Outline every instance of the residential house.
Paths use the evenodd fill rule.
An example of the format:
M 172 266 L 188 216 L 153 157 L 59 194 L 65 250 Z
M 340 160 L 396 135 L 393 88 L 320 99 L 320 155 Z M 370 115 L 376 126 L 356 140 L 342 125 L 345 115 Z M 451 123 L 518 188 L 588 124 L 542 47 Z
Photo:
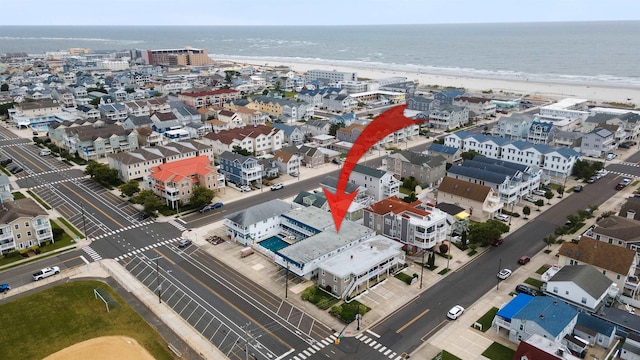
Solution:
M 123 103 L 129 115 L 140 117 L 144 116 L 149 117 L 151 114 L 148 103 L 142 100 L 136 101 L 130 101 Z
M 317 286 L 336 297 L 346 300 L 366 289 L 393 275 L 405 262 L 405 252 L 401 249 L 403 245 L 383 236 L 376 236 L 350 246 L 320 263 L 318 267 L 318 278 L 316 282 Z
M 445 177 L 438 187 L 437 199 L 436 203 L 443 202 L 452 203 L 458 206 L 463 207 L 470 216 L 470 220 L 480 222 L 491 218 L 503 207 L 498 194 L 490 187 L 461 180 L 449 177 Z
M 553 139 L 553 124 L 548 122 L 533 121 L 529 130 L 526 140 L 531 143 L 536 144 L 550 144 Z
M 63 108 L 67 109 L 71 108 L 75 108 L 76 104 L 74 96 L 72 92 L 66 89 L 53 89 L 51 92 L 52 98 L 62 105 Z
M 249 127 L 230 129 L 218 133 L 210 132 L 203 137 L 202 141 L 206 144 L 213 147 L 216 154 L 221 154 L 226 151 L 232 151 L 236 145 L 256 155 L 263 155 L 268 153 L 272 153 L 282 148 L 284 141 L 284 136 L 283 132 L 275 128 L 263 125 Z
M 614 282 L 591 265 L 569 265 L 561 268 L 547 281 L 543 291 L 551 298 L 556 298 L 560 299 L 559 303 L 567 303 L 592 313 L 597 311 L 603 305 L 609 293 L 610 289 L 615 288 Z
M 621 347 L 619 355 L 620 359 L 627 360 L 640 360 L 640 335 L 635 333 L 630 332 L 627 336 L 624 342 Z
M 358 117 L 356 113 L 345 113 L 347 114 L 343 114 L 337 115 L 329 119 L 330 124 L 343 124 L 345 127 L 350 125 L 355 122 L 358 121 Z
M 518 344 L 535 334 L 539 335 L 556 343 L 561 344 L 566 335 L 571 335 L 574 328 L 577 322 L 578 315 L 578 311 L 572 306 L 551 296 L 532 296 L 525 294 L 519 294 L 498 311 L 493 321 L 493 325 L 498 329 L 505 328 L 509 331 L 509 340 L 514 343 Z
M 408 251 L 416 252 L 422 250 L 432 249 L 446 240 L 450 231 L 447 221 L 447 214 L 431 205 L 416 201 L 410 204 L 400 200 L 396 195 L 374 203 L 364 209 L 363 217 L 364 221 L 363 225 L 373 230 L 378 234 L 382 234 L 403 244 Z
M 448 176 L 454 178 L 476 183 L 490 187 L 495 190 L 498 194 L 502 203 L 507 204 L 514 204 L 520 201 L 523 196 L 529 194 L 540 186 L 542 174 L 541 170 L 534 167 L 535 170 L 528 166 L 512 162 L 499 160 L 478 155 L 471 160 L 465 160 L 462 164 L 451 166 L 448 171 Z
M 206 156 L 213 165 L 214 161 L 214 154 L 212 149 L 200 142 L 193 140 L 172 142 L 166 145 L 160 145 L 149 147 L 144 147 L 127 152 L 122 152 L 111 154 L 107 157 L 109 167 L 118 171 L 118 177 L 124 182 L 131 180 L 138 180 L 143 178 L 151 173 L 151 169 L 159 165 L 196 157 L 201 156 Z M 217 189 L 224 187 L 224 182 L 216 186 Z
M 225 104 L 224 109 L 235 112 L 241 119 L 246 126 L 265 125 L 265 123 L 269 118 L 269 116 L 257 110 L 251 109 L 245 106 L 241 106 L 237 104 Z
M 452 164 L 460 160 L 461 160 L 461 150 L 456 147 L 447 146 L 433 142 L 427 149 L 426 153 L 433 157 L 437 155 L 442 156 L 445 160 L 446 163 Z
M 101 115 L 99 111 L 93 107 L 92 106 L 82 105 L 78 105 L 76 108 L 76 113 L 79 114 L 82 119 L 99 119 Z
M 301 91 L 296 94 L 296 98 L 308 104 L 313 107 L 318 108 L 324 107 L 323 102 L 325 95 L 330 94 L 336 94 L 334 95 L 347 92 L 339 88 L 326 87 L 321 89 L 305 90 Z
M 304 119 L 308 117 L 307 110 L 308 105 L 305 103 L 287 99 L 282 99 L 266 96 L 258 96 L 250 99 L 250 103 L 246 105 L 248 108 L 261 111 L 275 117 L 279 117 L 283 114 L 285 118 L 284 122 L 288 124 Z
M 533 116 L 527 114 L 513 113 L 508 116 L 504 116 L 500 117 L 492 128 L 491 133 L 496 136 L 506 139 L 513 140 L 527 140 L 532 125 L 534 121 Z
M 178 100 L 182 101 L 187 105 L 197 109 L 210 106 L 222 106 L 227 103 L 230 103 L 241 98 L 241 94 L 239 91 L 232 89 L 218 89 L 210 91 L 183 92 L 178 95 Z
M 262 170 L 261 178 L 270 180 L 279 177 L 280 171 L 278 166 L 275 160 L 271 156 L 266 158 L 259 158 L 258 161 L 259 166 L 261 166 Z
M 15 200 L 14 199 L 11 188 L 11 183 L 9 177 L 6 175 L 0 175 L 0 204 L 6 202 L 11 201 Z
M 150 174 L 145 177 L 145 186 L 165 201 L 166 205 L 174 209 L 179 209 L 180 204 L 188 204 L 195 187 L 203 187 L 214 191 L 218 191 L 218 176 L 216 168 L 207 156 L 198 156 L 159 165 L 151 168 Z
M 581 147 L 581 143 L 583 134 L 577 131 L 555 131 L 553 140 L 552 145 L 556 147 L 560 147 L 571 148 L 577 150 Z
M 640 220 L 640 197 L 634 197 L 636 196 L 627 198 L 625 202 L 623 203 L 621 208 L 618 214 L 618 216 L 636 220 Z
M 302 147 L 289 146 L 282 149 L 282 150 L 292 154 L 298 154 L 302 156 L 301 165 L 310 168 L 314 168 L 320 165 L 325 163 L 325 155 L 320 149 L 315 147 L 311 147 L 303 145 Z
M 357 185 L 365 189 L 365 193 L 373 197 L 374 201 L 378 201 L 393 196 L 398 196 L 399 193 L 400 181 L 393 176 L 393 173 L 357 164 L 356 164 L 349 177 L 349 182 Z
M 392 152 L 382 159 L 382 166 L 386 171 L 391 172 L 401 179 L 410 178 L 414 178 L 422 187 L 430 187 L 438 184 L 445 175 L 446 169 L 446 162 L 444 157 L 437 155 L 431 156 L 407 150 Z
M 406 110 L 410 110 L 424 113 L 429 114 L 436 106 L 440 104 L 440 102 L 433 99 L 427 98 L 422 96 L 412 95 L 407 95 L 406 102 L 407 106 Z
M 313 193 L 305 191 L 301 191 L 295 198 L 293 201 L 295 203 L 305 207 L 312 206 L 320 209 L 324 211 L 329 211 L 329 205 L 326 197 L 323 191 L 314 191 Z
M 199 112 L 193 107 L 186 105 L 182 103 L 176 103 L 172 105 L 172 111 L 178 120 L 181 125 L 184 126 L 190 123 L 196 123 L 201 124 L 202 122 L 201 116 Z
M 228 181 L 240 185 L 250 185 L 255 182 L 255 183 L 260 184 L 262 180 L 262 175 L 263 169 L 256 159 L 228 151 L 224 151 L 218 158 L 220 165 L 220 171 Z
M 599 241 L 630 249 L 640 254 L 640 221 L 634 219 L 635 214 L 630 210 L 625 217 L 612 215 L 597 221 L 595 227 L 585 234 Z
M 460 235 L 464 232 L 468 230 L 469 222 L 470 215 L 465 211 L 465 209 L 457 205 L 450 203 L 443 202 L 439 202 L 435 207 L 440 210 L 447 214 L 447 224 L 450 224 L 451 232 L 451 241 L 457 241 L 461 238 L 454 238 L 453 235 Z
M 46 126 L 55 120 L 55 115 L 63 111 L 59 103 L 49 100 L 41 100 L 39 101 L 16 103 L 13 108 L 8 110 L 11 121 L 18 128 L 30 127 L 37 128 L 42 126 Z
M 142 127 L 135 129 L 138 134 L 138 142 L 139 146 L 154 146 L 162 144 L 164 140 L 162 135 L 152 130 L 153 129 L 149 126 L 146 127 Z
M 457 98 L 465 94 L 463 90 L 455 89 L 447 89 L 449 90 L 445 90 L 438 92 L 434 93 L 434 100 L 438 100 L 441 104 L 445 105 L 446 104 L 453 104 L 453 101 Z
M 224 224 L 227 236 L 232 240 L 245 246 L 253 245 L 260 241 L 276 235 L 280 232 L 281 215 L 291 209 L 291 205 L 288 203 L 279 199 L 275 199 L 255 205 L 246 209 L 235 212 L 224 217 Z
M 0 206 L 0 253 L 4 254 L 13 250 L 19 250 L 29 248 L 33 246 L 40 246 L 45 245 L 48 241 L 53 242 L 53 235 L 48 213 L 43 209 L 30 197 L 7 202 L 3 202 Z
M 273 127 L 282 131 L 284 136 L 284 142 L 290 145 L 301 145 L 305 139 L 305 135 L 301 129 L 297 126 L 293 126 L 277 123 L 273 123 Z
M 100 158 L 104 158 L 109 154 L 116 152 L 130 150 L 138 148 L 138 134 L 136 130 L 127 130 L 118 125 L 112 124 L 106 124 L 99 120 L 93 124 L 70 127 L 58 127 L 49 131 L 49 136 L 54 144 L 69 151 L 72 154 L 76 154 L 85 160 L 96 160 Z
M 614 136 L 612 132 L 606 129 L 597 128 L 592 131 L 583 135 L 581 145 L 581 152 L 587 156 L 598 157 L 604 156 L 616 147 Z
M 153 125 L 153 121 L 151 120 L 149 116 L 140 116 L 130 115 L 126 120 L 122 122 L 122 127 L 129 130 L 132 129 L 137 129 L 143 127 L 150 127 Z
M 110 103 L 106 104 L 99 105 L 98 109 L 102 117 L 112 122 L 119 121 L 121 122 L 125 121 L 128 116 L 127 108 L 123 104 L 119 103 Z
M 580 159 L 581 154 L 573 149 L 565 148 L 555 148 L 545 144 L 533 144 L 523 141 L 510 141 L 499 137 L 482 135 L 475 134 L 464 131 L 460 131 L 453 134 L 450 134 L 445 137 L 445 145 L 459 148 L 463 151 L 468 151 L 473 150 L 482 155 L 493 158 L 541 168 L 546 175 L 564 178 L 568 176 L 572 173 L 573 166 L 578 159 Z
M 185 125 L 182 129 L 188 133 L 188 137 L 194 139 L 200 139 L 208 133 L 212 132 L 213 128 L 211 124 L 209 123 L 192 122 Z
M 151 121 L 153 122 L 152 129 L 158 133 L 162 134 L 168 131 L 181 129 L 183 125 L 181 122 L 173 112 L 154 112 L 150 117 Z
M 247 126 L 247 122 L 246 124 L 241 117 L 238 112 L 231 111 L 222 109 L 217 111 L 216 112 L 218 120 L 227 124 L 228 124 L 228 128 L 241 128 Z M 252 125 L 259 125 L 257 124 L 249 124 Z
M 150 113 L 159 112 L 171 112 L 171 107 L 166 97 L 156 97 L 152 98 L 146 99 L 147 104 L 150 111 Z
M 565 346 L 550 339 L 548 339 L 538 334 L 533 334 L 520 342 L 512 359 L 523 360 L 579 360 L 580 358 L 571 354 L 570 350 Z
M 465 107 L 471 112 L 475 113 L 477 118 L 481 118 L 483 119 L 491 116 L 495 116 L 496 112 L 496 106 L 490 99 L 478 97 L 468 96 L 458 96 L 454 98 L 452 104 L 458 106 Z
M 587 341 L 590 346 L 594 345 L 598 345 L 608 350 L 613 343 L 613 342 L 618 339 L 617 333 L 618 327 L 611 322 L 586 312 L 580 312 L 575 326 L 573 331 L 573 335 Z
M 330 121 L 322 120 L 308 120 L 305 124 L 301 126 L 301 130 L 307 135 L 314 136 L 321 135 L 325 135 L 329 134 L 329 132 L 331 125 Z
M 344 113 L 350 112 L 356 109 L 359 101 L 348 94 L 325 94 L 323 98 L 322 103 L 323 107 L 330 111 L 335 111 L 339 112 Z
M 279 150 L 274 153 L 273 161 L 274 160 L 278 168 L 280 173 L 289 175 L 294 174 L 299 174 L 300 168 L 301 157 L 298 153 L 293 154 L 282 150 Z
M 447 130 L 451 130 L 462 126 L 469 121 L 469 110 L 466 108 L 454 105 L 441 105 L 431 110 L 429 114 L 429 124 L 438 129 Z

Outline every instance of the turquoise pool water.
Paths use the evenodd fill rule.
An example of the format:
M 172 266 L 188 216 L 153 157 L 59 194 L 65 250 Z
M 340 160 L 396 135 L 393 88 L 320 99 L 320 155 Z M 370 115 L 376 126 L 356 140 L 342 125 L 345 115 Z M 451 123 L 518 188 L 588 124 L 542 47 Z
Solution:
M 275 252 L 288 246 L 289 246 L 289 244 L 277 236 L 273 236 L 269 238 L 258 243 L 261 246 L 274 252 Z

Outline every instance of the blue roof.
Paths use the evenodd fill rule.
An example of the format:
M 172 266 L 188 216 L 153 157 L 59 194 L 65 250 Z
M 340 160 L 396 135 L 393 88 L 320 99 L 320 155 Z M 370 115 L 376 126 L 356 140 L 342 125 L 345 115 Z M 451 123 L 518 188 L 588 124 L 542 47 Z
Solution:
M 543 128 L 548 132 L 552 129 L 553 125 L 552 123 L 546 122 L 537 121 L 533 121 L 530 127 L 530 129 L 535 127 L 537 126 Z
M 593 316 L 589 314 L 580 312 L 578 315 L 576 326 L 581 326 L 594 331 L 598 333 L 608 335 L 612 334 L 616 326 L 609 322 L 599 318 Z
M 530 302 L 533 300 L 533 296 L 521 293 L 515 297 L 508 303 L 497 312 L 497 316 L 501 316 L 500 317 L 510 321 L 513 317 L 516 314 Z
M 451 90 L 446 90 L 440 91 L 440 93 L 448 97 L 453 99 L 464 94 L 464 91 L 463 91 L 456 89 L 449 89 Z
M 507 175 L 493 172 L 490 170 L 480 168 L 463 166 L 462 164 L 458 166 L 451 166 L 448 171 L 449 174 L 462 175 L 460 176 L 468 177 L 472 179 L 476 179 L 495 184 L 504 184 L 507 178 Z M 452 177 L 454 176 L 448 175 Z
M 475 155 L 472 162 L 490 164 L 500 166 L 506 168 L 517 170 L 522 172 L 527 171 L 528 165 L 522 164 L 517 163 L 500 159 L 491 158 L 481 155 Z
M 450 155 L 451 155 L 455 154 L 458 150 L 458 148 L 444 145 L 436 143 L 432 143 L 428 149 L 431 153 L 431 151 L 443 153 Z
M 572 306 L 551 296 L 536 296 L 511 317 L 523 320 L 532 321 L 538 324 L 543 329 L 556 338 L 578 314 L 578 310 Z
M 581 157 L 580 153 L 570 148 L 560 147 L 553 147 L 547 144 L 535 144 L 522 140 L 513 141 L 506 139 L 500 137 L 480 134 L 475 134 L 464 131 L 460 131 L 447 136 L 455 135 L 464 140 L 468 139 L 472 139 L 480 143 L 491 141 L 501 147 L 506 145 L 511 144 L 519 150 L 523 150 L 533 148 L 542 154 L 547 154 L 552 152 L 556 152 L 561 155 L 567 158 L 574 157 Z
M 277 129 L 282 130 L 287 137 L 290 136 L 297 127 L 283 124 L 278 123 L 274 123 L 273 122 L 272 127 Z

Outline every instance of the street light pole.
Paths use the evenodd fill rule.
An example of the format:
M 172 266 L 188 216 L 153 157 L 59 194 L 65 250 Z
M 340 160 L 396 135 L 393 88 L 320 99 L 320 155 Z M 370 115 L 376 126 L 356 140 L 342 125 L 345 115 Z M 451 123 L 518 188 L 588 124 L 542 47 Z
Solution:
M 162 303 L 161 298 L 161 288 L 159 272 L 159 260 L 161 257 L 162 256 L 158 256 L 158 257 L 151 259 L 148 260 L 153 261 L 155 260 L 156 264 L 156 271 L 157 285 L 158 299 L 160 305 Z
M 422 249 L 422 262 L 421 267 L 420 284 L 420 289 L 422 289 L 423 283 L 423 277 L 424 267 L 425 265 L 424 260 L 426 249 Z
M 86 226 L 85 213 L 84 206 L 85 205 L 81 204 L 82 215 L 83 223 L 83 231 L 85 235 L 85 240 L 88 240 L 88 235 L 86 231 Z

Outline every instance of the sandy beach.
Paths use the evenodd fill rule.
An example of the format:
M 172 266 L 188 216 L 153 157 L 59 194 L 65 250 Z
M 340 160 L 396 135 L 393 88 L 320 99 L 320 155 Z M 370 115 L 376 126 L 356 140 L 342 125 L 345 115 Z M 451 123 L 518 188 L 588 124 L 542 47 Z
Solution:
M 460 77 L 453 76 L 362 67 L 352 67 L 336 64 L 328 63 L 321 65 L 315 63 L 285 62 L 266 60 L 249 60 L 245 58 L 215 59 L 221 61 L 228 61 L 243 64 L 272 67 L 281 66 L 286 66 L 296 72 L 303 73 L 312 69 L 318 69 L 333 70 L 345 72 L 356 72 L 359 78 L 364 78 L 373 80 L 394 77 L 405 77 L 409 80 L 418 81 L 420 86 L 437 85 L 444 87 L 452 87 L 463 88 L 470 92 L 479 92 L 491 90 L 496 98 L 500 98 L 503 93 L 506 100 L 526 96 L 558 99 L 571 97 L 591 100 L 598 105 L 605 102 L 626 103 L 633 103 L 637 107 L 640 103 L 640 87 L 625 87 L 614 84 L 610 86 L 603 84 L 553 83 L 527 81 L 527 79 L 517 80 L 482 78 L 464 76 Z

